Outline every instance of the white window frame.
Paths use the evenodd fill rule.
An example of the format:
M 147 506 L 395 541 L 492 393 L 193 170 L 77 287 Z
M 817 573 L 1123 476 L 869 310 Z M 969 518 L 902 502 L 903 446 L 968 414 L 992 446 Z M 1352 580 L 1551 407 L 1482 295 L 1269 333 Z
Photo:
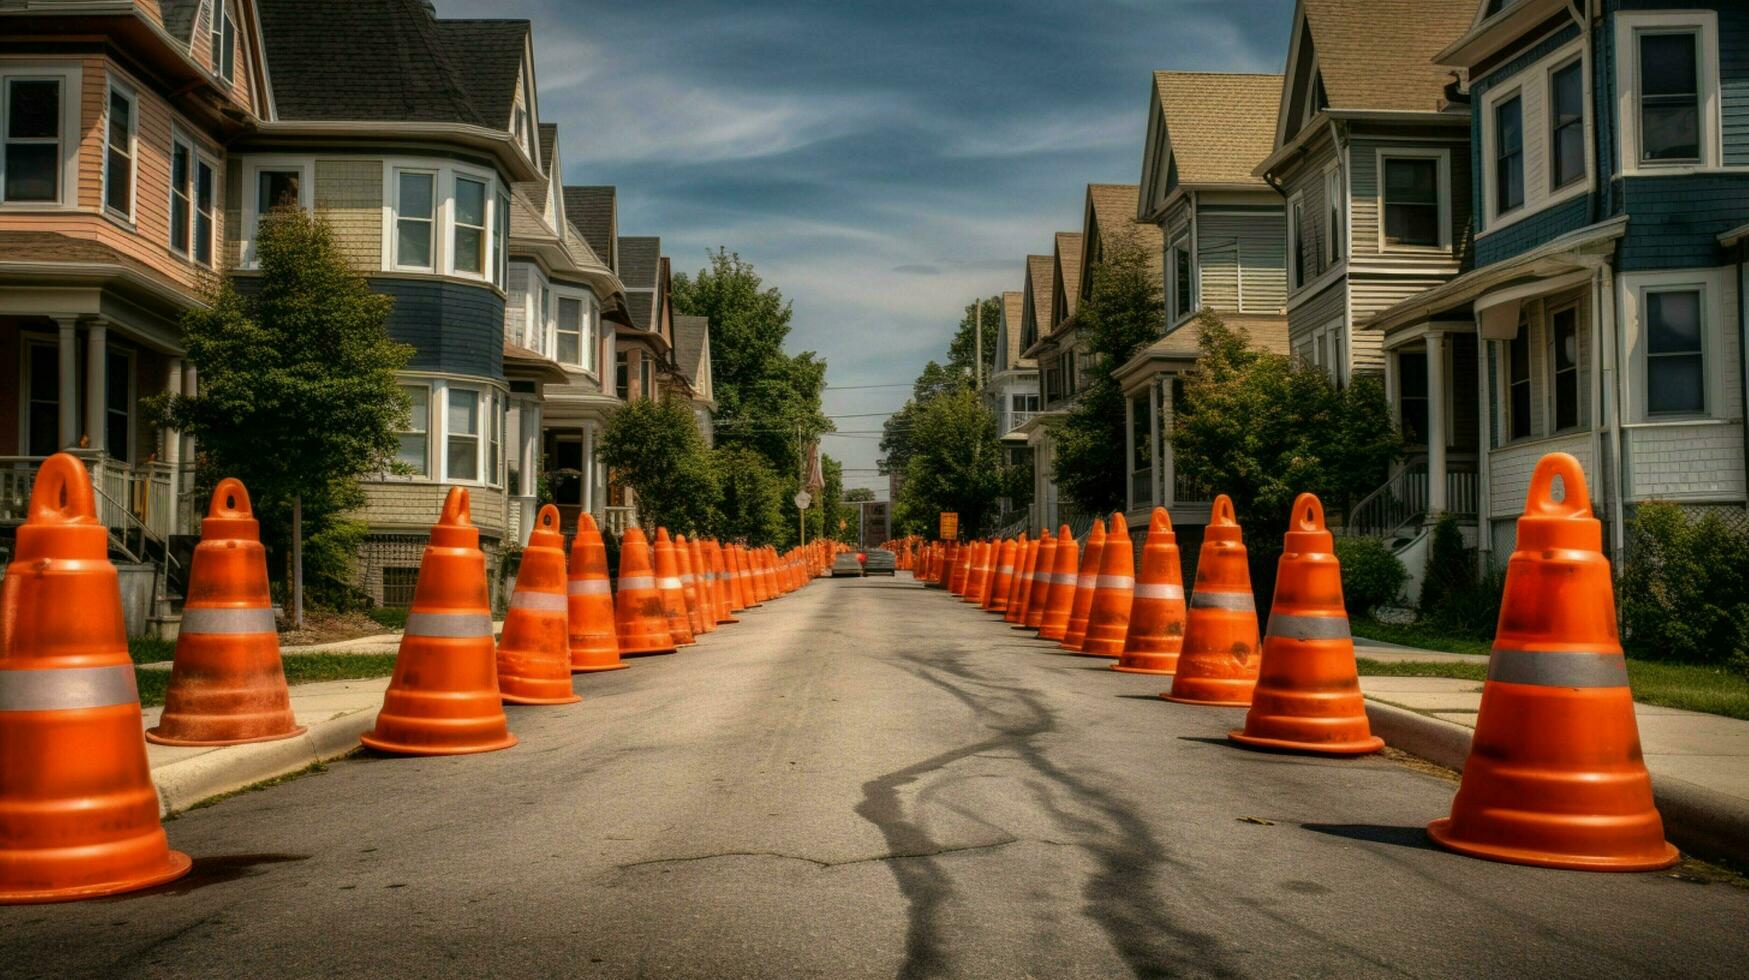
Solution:
M 210 0 L 209 11 L 209 52 L 211 73 L 219 82 L 228 87 L 235 83 L 235 66 L 238 37 L 235 20 L 230 14 L 228 0 Z M 227 53 L 231 56 L 231 63 L 229 72 L 221 62 L 221 56 Z M 230 50 L 224 51 L 224 38 L 228 28 Z
M 451 277 L 491 283 L 495 274 L 493 244 L 498 236 L 496 225 L 498 180 L 492 172 L 469 167 L 455 166 L 447 170 L 443 202 L 445 243 L 445 258 L 442 264 L 444 274 Z M 482 236 L 481 269 L 478 273 L 458 270 L 455 265 L 456 254 L 455 238 L 459 225 L 457 218 L 457 196 L 461 179 L 483 184 L 482 205 L 485 211 L 480 229 Z
M 404 475 L 402 479 L 427 481 L 431 480 L 434 468 L 432 464 L 432 451 L 433 435 L 436 428 L 433 409 L 439 403 L 438 386 L 429 381 L 416 379 L 399 379 L 398 383 L 401 388 L 420 388 L 426 392 L 426 413 L 425 428 L 421 430 L 410 428 L 396 430 L 397 441 L 403 435 L 423 435 L 425 448 L 423 468 L 420 472 Z M 397 450 L 397 462 L 399 459 L 399 451 Z
M 1378 248 L 1381 253 L 1411 254 L 1449 253 L 1452 249 L 1453 239 L 1451 152 L 1448 148 L 1426 148 L 1393 147 L 1377 149 L 1375 162 L 1377 177 Z M 1437 188 L 1439 240 L 1435 245 L 1392 244 L 1387 241 L 1386 228 L 1386 167 L 1389 160 L 1419 160 L 1432 159 L 1437 162 Z
M 1617 281 L 1627 348 L 1630 353 L 1628 415 L 1631 425 L 1685 424 L 1729 415 L 1729 407 L 1722 404 L 1726 383 L 1726 361 L 1735 359 L 1725 357 L 1726 305 L 1733 295 L 1730 279 L 1734 272 L 1732 268 L 1622 274 Z M 1701 413 L 1651 416 L 1647 404 L 1649 391 L 1648 368 L 1649 339 L 1644 320 L 1647 293 L 1698 291 L 1700 301 L 1702 377 L 1705 388 Z
M 1544 102 L 1541 122 L 1545 146 L 1543 156 L 1546 164 L 1540 185 L 1547 191 L 1547 204 L 1558 203 L 1589 187 L 1593 169 L 1592 91 L 1589 62 L 1582 50 L 1564 57 L 1553 58 L 1541 74 Z M 1556 106 L 1554 81 L 1557 74 L 1574 66 L 1578 67 L 1581 84 L 1581 119 L 1583 170 L 1581 177 L 1566 185 L 1555 186 L 1555 156 L 1557 147 L 1555 110 Z
M 138 209 L 139 189 L 138 179 L 140 103 L 138 90 L 110 74 L 107 79 L 101 119 L 102 149 L 102 169 L 101 206 L 105 215 L 133 226 Z M 125 212 L 110 205 L 111 168 L 110 123 L 111 103 L 118 94 L 131 105 L 128 135 L 128 208 Z
M 1319 278 L 1317 274 L 1307 275 L 1311 270 L 1305 267 L 1306 260 L 1304 251 L 1301 246 L 1304 203 L 1304 191 L 1297 191 L 1288 198 L 1286 210 L 1287 252 L 1287 270 L 1290 294 L 1300 291 Z
M 1187 234 L 1177 239 L 1167 250 L 1168 309 L 1170 322 L 1176 326 L 1194 317 L 1197 313 L 1196 290 L 1197 270 Z M 1178 274 L 1180 253 L 1184 258 L 1188 281 L 1181 281 Z M 1178 304 L 1179 299 L 1188 294 L 1187 312 L 1180 314 Z
M 13 81 L 56 81 L 60 84 L 61 112 L 58 152 L 60 167 L 56 198 L 51 201 L 30 201 L 8 202 L 4 200 L 4 154 L 0 151 L 0 210 L 57 210 L 77 208 L 78 160 L 81 129 L 80 113 L 82 72 L 79 67 L 56 63 L 9 61 L 0 59 L 0 140 L 6 139 L 9 83 Z
M 213 268 L 216 261 L 217 225 L 222 216 L 219 188 L 219 167 L 214 158 L 205 151 L 205 146 L 195 139 L 179 124 L 172 124 L 171 151 L 166 168 L 171 181 L 167 191 L 167 218 L 169 222 L 167 244 L 172 253 L 193 264 Z M 189 155 L 188 214 L 188 246 L 186 250 L 178 249 L 174 242 L 175 205 L 177 189 L 174 185 L 174 154 L 177 146 L 185 148 Z M 200 227 L 199 191 L 201 166 L 207 167 L 213 175 L 213 192 L 208 213 L 207 257 L 204 261 L 199 257 Z
M 552 359 L 567 367 L 583 369 L 588 358 L 587 347 L 590 331 L 589 326 L 591 293 L 581 290 L 558 289 L 553 305 L 552 344 Z M 575 332 L 577 337 L 578 355 L 577 361 L 566 361 L 561 359 L 558 344 L 561 335 Z M 575 331 L 565 330 L 561 312 L 567 302 L 576 303 L 578 307 L 578 318 Z
M 441 168 L 393 164 L 389 168 L 389 178 L 386 189 L 388 231 L 385 242 L 385 267 L 392 271 L 432 273 L 441 266 L 444 249 L 442 213 L 444 201 L 444 183 Z M 401 220 L 400 181 L 403 174 L 429 177 L 431 181 L 431 209 L 427 217 L 414 217 L 406 220 L 426 221 L 430 229 L 430 263 L 423 265 L 404 263 L 399 253 L 399 224 Z
M 1485 225 L 1477 233 L 1480 238 L 1594 190 L 1596 171 L 1594 84 L 1590 54 L 1582 40 L 1574 40 L 1518 73 L 1511 81 L 1486 94 L 1480 104 L 1482 213 Z M 1553 75 L 1571 65 L 1577 58 L 1581 65 L 1585 167 L 1585 178 L 1561 188 L 1553 188 Z M 1493 166 L 1496 141 L 1495 106 L 1516 96 L 1522 98 L 1525 141 L 1525 201 L 1508 212 L 1496 210 L 1497 177 Z
M 1326 198 L 1325 219 L 1328 224 L 1323 252 L 1326 269 L 1333 268 L 1344 261 L 1347 249 L 1345 248 L 1347 233 L 1344 218 L 1346 211 L 1346 197 L 1340 161 L 1333 161 L 1324 169 L 1324 186 Z
M 249 269 L 257 268 L 259 263 L 255 248 L 259 227 L 259 176 L 264 171 L 295 171 L 299 172 L 299 206 L 307 210 L 313 208 L 315 162 L 312 158 L 298 157 L 261 157 L 246 160 L 243 169 L 243 183 L 240 189 L 243 206 L 241 253 L 243 258 L 242 267 Z
M 1482 166 L 1483 208 L 1491 231 L 1523 218 L 1529 211 L 1530 193 L 1537 177 L 1530 172 L 1530 135 L 1535 122 L 1531 116 L 1525 90 L 1521 82 L 1516 82 L 1496 92 L 1490 91 L 1486 97 L 1481 128 L 1483 149 L 1480 161 Z M 1498 209 L 1498 183 L 1496 151 L 1498 140 L 1497 110 L 1500 105 L 1514 99 L 1520 100 L 1521 127 L 1525 144 L 1520 151 L 1521 164 L 1524 170 L 1524 197 L 1518 205 L 1504 212 Z
M 500 189 L 496 195 L 496 219 L 493 230 L 493 281 L 501 290 L 508 291 L 509 281 L 509 252 L 508 247 L 511 203 L 509 196 Z
M 452 382 L 443 385 L 442 441 L 441 446 L 442 482 L 485 485 L 484 475 L 486 471 L 485 450 L 487 443 L 488 402 L 488 387 Z M 458 392 L 472 395 L 476 400 L 475 432 L 471 434 L 452 433 L 450 427 L 450 403 L 453 394 Z M 473 477 L 463 477 L 450 473 L 450 443 L 457 438 L 474 440 L 475 471 Z
M 195 160 L 193 233 L 191 239 L 194 249 L 191 259 L 194 264 L 216 269 L 218 260 L 220 224 L 223 220 L 223 198 L 220 166 L 216 159 L 204 154 L 197 145 Z M 211 190 L 206 211 L 207 225 L 204 239 L 200 231 L 202 211 L 200 201 L 201 171 L 203 167 L 211 174 Z M 200 247 L 204 241 L 206 252 L 204 259 L 200 253 Z
M 1682 174 L 1724 169 L 1749 170 L 1741 167 L 1725 168 L 1723 164 L 1722 127 L 1722 93 L 1719 68 L 1720 54 L 1717 13 L 1706 9 L 1663 12 L 1625 11 L 1615 13 L 1617 106 L 1619 140 L 1618 149 L 1624 176 Z M 1694 32 L 1698 38 L 1697 66 L 1700 103 L 1699 124 L 1700 160 L 1663 163 L 1641 160 L 1639 122 L 1639 34 Z

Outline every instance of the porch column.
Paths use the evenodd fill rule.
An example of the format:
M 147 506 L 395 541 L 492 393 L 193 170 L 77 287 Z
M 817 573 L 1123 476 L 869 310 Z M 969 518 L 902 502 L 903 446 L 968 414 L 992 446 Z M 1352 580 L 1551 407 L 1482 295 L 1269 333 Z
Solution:
M 521 480 L 520 490 L 523 496 L 535 497 L 540 465 L 542 433 L 541 413 L 538 403 L 525 400 L 522 404 L 521 417 L 523 444 L 520 464 Z
M 78 420 L 77 353 L 77 318 L 57 318 L 59 330 L 58 433 L 61 448 L 76 447 L 79 441 Z
M 580 480 L 582 487 L 582 508 L 586 511 L 596 515 L 596 487 L 598 479 L 598 465 L 594 455 L 595 422 L 586 420 L 582 426 L 582 442 L 581 461 L 583 473 Z
M 163 461 L 167 469 L 169 493 L 173 514 L 180 515 L 181 483 L 181 459 L 182 437 L 180 430 L 167 428 L 163 430 Z M 172 356 L 167 358 L 166 392 L 173 396 L 183 394 L 183 366 L 181 357 Z M 177 533 L 187 532 L 187 528 L 174 528 Z
M 1161 489 L 1161 481 L 1164 469 L 1162 443 L 1161 413 L 1163 401 L 1159 382 L 1150 382 L 1146 390 L 1149 408 L 1150 486 L 1150 499 L 1147 505 L 1151 507 L 1163 505 L 1165 499 Z
M 1443 334 L 1430 331 L 1426 337 L 1426 359 L 1428 406 L 1428 470 L 1429 474 L 1428 505 L 1430 514 L 1443 513 L 1447 508 L 1447 432 L 1444 381 L 1445 342 Z
M 85 396 L 86 432 L 89 438 L 88 448 L 95 451 L 107 451 L 106 400 L 108 388 L 106 381 L 106 327 L 100 323 L 92 323 L 87 329 L 86 391 Z
M 193 362 L 184 362 L 182 366 L 182 378 L 181 393 L 192 397 L 198 394 L 198 381 L 197 370 Z M 187 436 L 184 448 L 184 458 L 192 460 L 198 455 L 198 449 L 192 436 Z

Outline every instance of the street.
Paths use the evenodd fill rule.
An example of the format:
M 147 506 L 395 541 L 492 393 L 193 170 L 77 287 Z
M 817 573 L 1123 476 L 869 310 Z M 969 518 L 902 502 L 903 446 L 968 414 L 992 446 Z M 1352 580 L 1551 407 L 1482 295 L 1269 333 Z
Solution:
M 1447 812 L 1456 783 L 1393 756 L 1340 761 L 1251 753 L 1225 741 L 1243 713 L 1160 701 L 1166 679 L 1109 672 L 1106 660 L 1071 656 L 902 573 L 897 579 L 821 580 L 672 656 L 637 659 L 630 670 L 574 678 L 583 702 L 567 707 L 509 708 L 518 747 L 454 759 L 355 756 L 317 773 L 188 812 L 166 824 L 173 845 L 196 859 L 191 877 L 152 892 L 74 904 L 0 909 L 0 968 L 7 976 L 370 975 L 970 977 L 1376 975 L 1740 976 L 1749 890 L 1673 872 L 1620 875 L 1539 870 L 1474 860 L 1432 848 L 1422 827 Z

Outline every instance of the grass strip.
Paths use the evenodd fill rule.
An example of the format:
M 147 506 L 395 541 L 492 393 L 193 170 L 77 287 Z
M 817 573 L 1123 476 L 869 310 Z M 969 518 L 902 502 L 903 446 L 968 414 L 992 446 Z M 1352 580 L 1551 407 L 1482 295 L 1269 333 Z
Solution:
M 1749 721 L 1749 679 L 1712 666 L 1644 661 L 1629 658 L 1627 662 L 1630 686 L 1635 701 L 1646 704 L 1683 709 Z M 1357 662 L 1360 675 L 1367 676 L 1437 677 L 1481 682 L 1487 678 L 1486 663 L 1384 662 L 1361 657 Z
M 293 685 L 325 681 L 381 677 L 393 673 L 396 654 L 344 654 L 318 653 L 284 657 L 283 662 L 287 683 Z M 162 706 L 171 676 L 170 670 L 135 670 L 142 706 Z

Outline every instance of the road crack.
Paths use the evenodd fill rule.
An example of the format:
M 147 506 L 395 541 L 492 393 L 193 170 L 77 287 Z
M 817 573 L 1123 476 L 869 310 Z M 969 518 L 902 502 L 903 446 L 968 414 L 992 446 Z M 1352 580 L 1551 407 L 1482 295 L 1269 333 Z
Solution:
M 761 850 L 735 850 L 696 855 L 648 859 L 616 865 L 616 869 L 623 870 L 653 865 L 698 862 L 737 857 L 765 857 L 802 862 L 822 868 L 832 868 L 871 863 L 912 859 L 924 859 L 965 852 L 993 850 L 1024 842 L 1023 838 L 1010 838 L 1005 840 L 986 843 L 947 846 L 926 850 L 881 854 L 836 861 L 830 861 L 782 852 Z M 1037 843 L 1057 844 L 1062 843 L 1055 841 L 1037 841 Z

